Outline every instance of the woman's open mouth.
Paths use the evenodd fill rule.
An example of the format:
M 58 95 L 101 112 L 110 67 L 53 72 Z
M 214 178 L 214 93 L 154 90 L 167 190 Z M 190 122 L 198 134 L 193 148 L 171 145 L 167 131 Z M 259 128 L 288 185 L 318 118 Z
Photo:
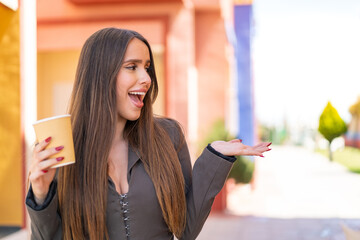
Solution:
M 132 102 L 136 107 L 140 108 L 144 107 L 142 106 L 144 105 L 143 100 L 145 96 L 146 92 L 139 92 L 135 91 L 133 92 L 129 92 L 129 94 L 128 94 Z

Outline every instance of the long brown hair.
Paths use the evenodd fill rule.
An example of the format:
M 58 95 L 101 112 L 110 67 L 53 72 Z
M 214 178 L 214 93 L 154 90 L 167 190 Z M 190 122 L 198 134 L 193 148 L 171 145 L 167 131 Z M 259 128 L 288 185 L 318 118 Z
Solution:
M 186 216 L 186 205 L 184 189 L 184 179 L 174 146 L 170 143 L 170 138 L 165 130 L 153 116 L 152 105 L 156 98 L 158 90 L 157 80 L 155 74 L 153 57 L 150 46 L 146 39 L 136 32 L 128 30 L 112 28 L 108 28 L 96 31 L 85 43 L 81 52 L 71 99 L 71 103 L 69 111 L 71 115 L 74 143 L 76 154 L 76 164 L 61 168 L 58 175 L 58 192 L 63 231 L 63 239 L 81 239 L 88 238 L 92 240 L 96 239 L 108 238 L 106 226 L 106 211 L 108 180 L 108 158 L 117 120 L 116 91 L 116 77 L 120 69 L 127 46 L 133 38 L 137 38 L 145 43 L 149 50 L 151 65 L 148 73 L 152 80 L 151 86 L 144 99 L 144 104 L 139 119 L 135 121 L 127 121 L 124 132 L 124 136 L 128 141 L 130 146 L 136 148 L 139 152 L 146 171 L 152 179 L 165 221 L 171 231 L 179 238 L 185 226 Z

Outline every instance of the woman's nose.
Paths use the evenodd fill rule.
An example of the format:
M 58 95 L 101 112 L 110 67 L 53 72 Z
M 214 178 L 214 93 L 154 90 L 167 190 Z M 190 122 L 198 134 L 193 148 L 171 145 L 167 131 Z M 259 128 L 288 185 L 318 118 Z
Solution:
M 140 82 L 141 84 L 145 84 L 150 86 L 151 82 L 151 79 L 147 71 L 148 70 L 143 70 L 145 71 L 142 71 L 140 78 Z

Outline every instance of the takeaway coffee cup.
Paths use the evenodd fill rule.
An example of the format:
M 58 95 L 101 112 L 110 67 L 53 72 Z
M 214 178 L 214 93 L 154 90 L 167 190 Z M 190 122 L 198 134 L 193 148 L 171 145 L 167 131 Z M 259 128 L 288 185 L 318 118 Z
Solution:
M 64 146 L 64 149 L 57 153 L 51 156 L 51 158 L 64 157 L 62 161 L 52 167 L 55 168 L 75 163 L 75 157 L 73 140 L 71 123 L 70 119 L 70 115 L 59 115 L 61 116 L 56 116 L 39 120 L 33 124 L 33 125 L 38 143 L 51 136 L 51 141 L 47 147 L 48 148 L 56 147 L 60 146 Z

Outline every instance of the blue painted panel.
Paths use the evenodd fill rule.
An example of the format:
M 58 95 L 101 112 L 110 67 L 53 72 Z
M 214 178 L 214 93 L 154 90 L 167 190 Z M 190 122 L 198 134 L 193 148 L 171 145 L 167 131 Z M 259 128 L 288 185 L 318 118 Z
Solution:
M 237 77 L 237 83 L 238 89 L 237 89 L 239 112 L 239 120 L 238 124 L 239 134 L 239 138 L 243 139 L 244 144 L 251 145 L 255 144 L 254 127 L 254 112 L 253 89 L 253 85 L 251 69 L 251 34 L 252 12 L 252 5 L 236 5 L 234 8 L 234 17 L 235 21 L 234 25 L 236 37 L 235 55 L 236 59 Z

